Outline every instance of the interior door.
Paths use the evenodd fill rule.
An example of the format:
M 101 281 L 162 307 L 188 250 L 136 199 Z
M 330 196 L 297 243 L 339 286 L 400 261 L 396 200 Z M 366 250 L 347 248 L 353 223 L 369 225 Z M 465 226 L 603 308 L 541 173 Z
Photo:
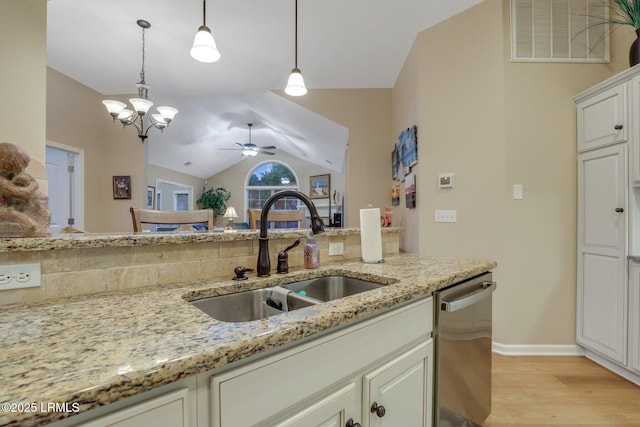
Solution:
M 70 225 L 79 229 L 83 227 L 81 190 L 81 156 L 75 152 L 47 145 L 46 150 L 46 162 L 48 185 L 49 208 L 51 215 L 50 229 L 54 234 L 59 233 L 65 226 Z

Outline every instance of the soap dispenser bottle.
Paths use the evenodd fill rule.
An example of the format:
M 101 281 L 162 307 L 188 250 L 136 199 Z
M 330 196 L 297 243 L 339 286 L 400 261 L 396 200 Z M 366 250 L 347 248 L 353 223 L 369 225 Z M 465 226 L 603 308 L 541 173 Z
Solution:
M 304 267 L 308 269 L 314 269 L 319 267 L 320 261 L 320 257 L 319 248 L 315 238 L 312 234 L 307 239 L 306 243 L 304 247 Z

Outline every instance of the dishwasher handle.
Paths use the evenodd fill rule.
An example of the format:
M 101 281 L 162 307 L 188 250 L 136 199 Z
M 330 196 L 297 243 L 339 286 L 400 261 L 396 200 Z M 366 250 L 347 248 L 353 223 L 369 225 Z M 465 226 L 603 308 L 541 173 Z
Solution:
M 492 294 L 496 288 L 496 281 L 483 281 L 479 289 L 460 298 L 448 301 L 443 300 L 441 303 L 441 311 L 454 312 L 472 305 Z

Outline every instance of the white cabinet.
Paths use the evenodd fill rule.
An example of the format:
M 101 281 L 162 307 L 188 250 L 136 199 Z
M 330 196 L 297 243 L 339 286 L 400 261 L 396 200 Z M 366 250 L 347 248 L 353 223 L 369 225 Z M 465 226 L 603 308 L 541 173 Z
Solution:
M 433 367 L 433 351 L 432 340 L 419 345 L 364 376 L 363 392 L 363 401 L 365 409 L 369 407 L 368 425 L 372 427 L 385 426 L 391 427 L 398 426 L 429 426 L 432 418 L 432 387 L 425 386 L 432 383 Z
M 573 97 L 577 107 L 578 187 L 577 272 L 577 301 L 576 340 L 588 357 L 633 382 L 640 384 L 640 267 L 626 260 L 629 254 L 640 255 L 640 170 L 640 70 L 633 67 Z
M 433 351 L 431 334 L 433 318 L 433 303 L 430 297 L 306 343 L 214 376 L 210 379 L 212 427 L 278 426 L 345 426 L 349 419 L 364 426 L 431 426 L 433 375 Z M 370 407 L 374 398 L 389 408 L 389 413 L 382 418 L 371 419 Z M 398 422 L 405 419 L 410 420 L 406 423 Z
M 79 427 L 186 427 L 190 426 L 188 419 L 188 390 L 185 388 L 163 395 L 115 412 L 97 419 L 80 425 Z
M 276 424 L 268 424 L 264 427 L 294 427 L 301 426 L 324 427 L 344 427 L 348 420 L 358 416 L 360 408 L 359 394 L 355 383 L 351 382 L 339 390 L 328 395 L 316 402 L 313 402 L 299 411 L 288 417 L 283 421 Z
M 632 179 L 632 184 L 635 186 L 640 186 L 640 114 L 637 113 L 629 114 L 630 120 L 629 124 L 631 136 L 630 155 L 630 163 Z M 629 81 L 631 102 L 630 101 L 631 112 L 640 112 L 640 76 L 636 76 Z
M 629 265 L 629 326 L 629 367 L 640 375 L 640 261 L 631 261 Z
M 626 190 L 627 174 L 626 161 L 626 144 L 619 144 L 580 154 L 578 158 L 578 239 L 577 342 L 619 363 L 625 363 L 627 326 L 626 249 L 627 213 Z
M 577 103 L 578 143 L 578 151 L 580 152 L 624 141 L 628 139 L 626 85 L 621 84 Z

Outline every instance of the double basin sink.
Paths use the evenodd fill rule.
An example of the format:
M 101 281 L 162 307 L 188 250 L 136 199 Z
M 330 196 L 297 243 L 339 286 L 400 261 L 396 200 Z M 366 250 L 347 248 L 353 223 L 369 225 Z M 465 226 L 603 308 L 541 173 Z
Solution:
M 262 319 L 282 312 L 269 306 L 266 301 L 273 297 L 275 288 L 271 287 L 191 301 L 191 304 L 200 309 L 215 319 L 224 322 L 243 322 Z M 286 303 L 289 311 L 349 296 L 381 287 L 384 284 L 343 276 L 327 276 L 292 283 L 279 286 L 291 292 L 286 293 Z M 285 295 L 281 290 L 277 295 Z

